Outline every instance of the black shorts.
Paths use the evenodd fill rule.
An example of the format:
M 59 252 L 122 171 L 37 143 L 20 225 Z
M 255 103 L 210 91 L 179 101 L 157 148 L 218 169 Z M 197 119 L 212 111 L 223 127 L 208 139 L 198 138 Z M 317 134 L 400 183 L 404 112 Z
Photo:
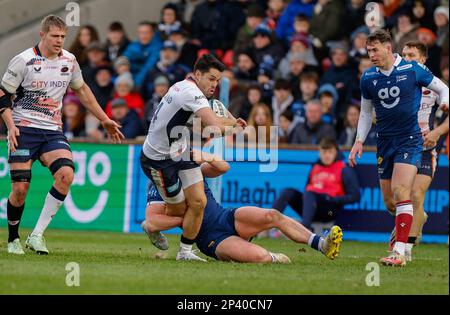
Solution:
M 428 176 L 432 178 L 434 177 L 434 175 L 437 165 L 437 153 L 435 149 L 424 151 L 422 153 L 421 166 L 418 170 L 418 174 Z
M 9 156 L 8 163 L 23 163 L 29 161 L 30 159 L 34 162 L 35 160 L 40 158 L 41 155 L 47 152 L 63 149 L 71 151 L 69 143 L 67 139 L 61 131 L 57 131 L 18 126 L 20 134 L 17 138 L 18 144 L 15 152 L 9 152 Z
M 141 151 L 140 163 L 143 171 L 147 177 L 151 180 L 166 203 L 175 204 L 184 201 L 184 196 L 183 189 L 203 180 L 203 178 L 200 167 L 198 164 L 192 161 L 175 161 L 171 159 L 163 160 L 153 160 L 146 157 L 144 153 Z

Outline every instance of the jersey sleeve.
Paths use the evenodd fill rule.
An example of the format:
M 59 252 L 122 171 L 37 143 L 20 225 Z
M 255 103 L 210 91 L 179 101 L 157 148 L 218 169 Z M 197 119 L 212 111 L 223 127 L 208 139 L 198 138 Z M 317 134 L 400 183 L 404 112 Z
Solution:
M 70 87 L 76 90 L 80 88 L 81 88 L 84 83 L 80 67 L 76 59 L 74 61 L 72 74 L 72 78 L 70 82 Z
M 210 106 L 207 99 L 203 94 L 202 92 L 194 90 L 189 90 L 188 92 L 188 96 L 183 104 L 183 109 L 194 112 L 194 113 L 201 109 L 206 107 L 210 107 Z
M 1 85 L 11 93 L 15 93 L 17 89 L 21 84 L 25 76 L 26 68 L 26 63 L 24 59 L 19 55 L 18 55 L 12 59 L 8 65 L 7 69 L 5 73 L 2 78 Z
M 425 87 L 429 86 L 432 81 L 433 81 L 434 77 L 433 73 L 424 65 L 419 63 L 414 63 L 413 66 L 414 66 L 414 70 L 416 74 L 416 82 L 417 82 L 419 86 Z
M 365 78 L 366 75 L 364 73 L 361 77 L 360 82 L 360 88 L 362 97 L 367 100 L 371 100 L 372 98 L 369 93 L 367 88 L 366 83 L 367 80 Z

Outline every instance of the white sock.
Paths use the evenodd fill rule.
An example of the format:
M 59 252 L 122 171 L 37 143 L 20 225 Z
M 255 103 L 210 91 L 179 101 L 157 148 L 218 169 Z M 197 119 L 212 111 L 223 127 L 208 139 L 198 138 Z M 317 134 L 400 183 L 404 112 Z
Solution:
M 317 235 L 313 233 L 312 233 L 308 241 L 308 245 L 311 246 L 312 242 L 313 241 L 315 236 Z
M 405 255 L 405 251 L 406 243 L 400 242 L 396 242 L 393 249 L 394 251 L 401 255 Z
M 43 234 L 46 228 L 47 228 L 51 221 L 53 217 L 57 212 L 63 203 L 64 202 L 56 198 L 49 192 L 46 197 L 46 198 L 43 209 L 42 210 L 40 216 L 34 229 L 32 233 L 32 235 L 41 234 Z
M 405 250 L 409 252 L 412 252 L 412 247 L 413 249 L 414 244 L 410 243 L 406 243 L 406 245 Z
M 185 252 L 192 251 L 192 244 L 186 244 L 182 242 L 180 242 L 180 252 Z
M 274 263 L 278 262 L 278 260 L 275 254 L 274 254 L 270 252 L 269 253 L 272 259 L 272 263 Z

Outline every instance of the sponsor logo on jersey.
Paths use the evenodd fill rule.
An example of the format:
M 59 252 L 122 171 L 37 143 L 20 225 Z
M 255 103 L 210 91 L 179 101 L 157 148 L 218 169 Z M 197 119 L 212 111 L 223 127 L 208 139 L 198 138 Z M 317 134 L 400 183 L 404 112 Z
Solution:
M 376 87 L 378 80 L 373 80 L 374 87 L 375 85 Z
M 411 68 L 412 68 L 413 65 L 411 64 L 407 64 L 402 66 L 397 67 L 398 72 L 399 71 L 404 70 Z
M 397 83 L 401 81 L 407 80 L 407 75 L 400 75 L 396 77 Z
M 41 73 L 41 67 L 33 67 L 35 73 Z
M 203 95 L 199 96 L 195 96 L 194 100 L 197 101 L 202 99 L 206 99 L 207 98 Z
M 32 81 L 31 83 L 31 87 L 36 88 L 59 88 L 63 87 L 63 88 L 67 87 L 67 81 L 45 81 L 39 80 L 41 81 Z
M 404 153 L 404 154 L 403 158 L 406 159 L 408 158 L 408 153 Z
M 380 98 L 380 102 L 382 106 L 388 109 L 390 109 L 394 107 L 399 104 L 400 99 L 399 94 L 400 96 L 400 88 L 396 86 L 394 86 L 390 88 L 383 88 L 378 91 L 378 97 Z M 389 98 L 395 98 L 395 99 L 392 103 L 388 103 L 384 101 L 387 99 Z
M 35 65 L 39 65 L 42 63 L 40 62 L 44 60 L 40 58 L 33 58 L 25 64 L 27 65 L 26 66 Z
M 28 156 L 30 155 L 30 151 L 27 149 L 22 149 L 18 150 L 14 151 L 16 152 L 12 152 L 11 151 L 10 156 Z
M 13 77 L 17 77 L 17 74 L 13 71 L 11 69 L 7 69 L 7 73 L 13 76 Z

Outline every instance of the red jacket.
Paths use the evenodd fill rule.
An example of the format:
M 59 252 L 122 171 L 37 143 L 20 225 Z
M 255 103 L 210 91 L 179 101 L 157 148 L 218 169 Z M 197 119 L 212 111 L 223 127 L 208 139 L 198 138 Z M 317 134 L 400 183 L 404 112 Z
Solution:
M 144 101 L 140 94 L 133 92 L 123 97 L 122 97 L 127 103 L 129 108 L 135 110 L 138 114 L 140 119 L 141 118 L 142 118 L 144 114 Z M 108 102 L 105 111 L 108 117 L 112 119 L 111 105 L 113 100 L 121 97 L 116 94 L 118 93 L 115 93 L 113 99 Z
M 306 191 L 310 191 L 322 194 L 326 194 L 332 197 L 342 196 L 346 194 L 345 193 L 343 184 L 342 179 L 342 170 L 346 166 L 344 162 L 339 160 L 330 165 L 326 166 L 319 164 L 315 164 L 312 169 L 309 176 L 309 180 L 306 187 Z

